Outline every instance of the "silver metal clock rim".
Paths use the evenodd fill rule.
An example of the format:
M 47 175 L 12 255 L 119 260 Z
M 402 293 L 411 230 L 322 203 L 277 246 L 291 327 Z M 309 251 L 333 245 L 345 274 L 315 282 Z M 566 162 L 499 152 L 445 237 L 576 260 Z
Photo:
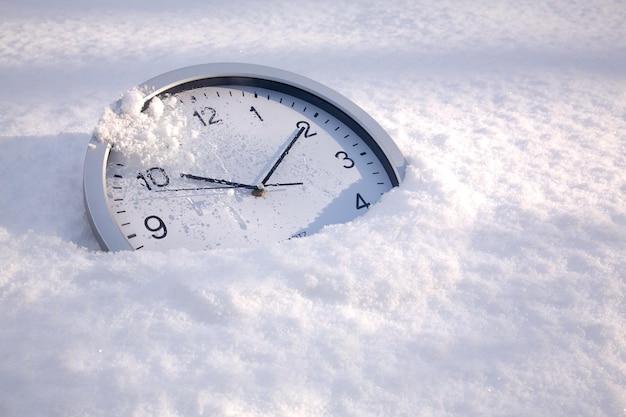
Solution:
M 319 98 L 335 107 L 359 124 L 374 140 L 388 160 L 398 182 L 403 180 L 407 164 L 403 155 L 393 140 L 376 121 L 357 105 L 339 93 L 324 85 L 303 76 L 287 71 L 262 65 L 241 63 L 213 63 L 190 66 L 178 69 L 157 76 L 141 84 L 139 88 L 148 94 L 143 101 L 147 102 L 157 95 L 180 85 L 204 79 L 225 77 L 234 78 L 246 78 L 266 80 L 294 87 Z M 117 225 L 106 201 L 106 168 L 110 147 L 92 137 L 86 155 L 84 165 L 83 185 L 84 201 L 92 229 L 102 248 L 109 251 L 130 250 L 133 249 L 123 236 Z
M 133 248 L 123 236 L 121 231 L 116 223 L 107 203 L 106 190 L 106 167 L 110 150 L 110 146 L 103 144 L 93 137 L 89 144 L 84 163 L 83 188 L 84 203 L 92 230 L 101 247 L 105 250 L 111 251 L 132 250 Z

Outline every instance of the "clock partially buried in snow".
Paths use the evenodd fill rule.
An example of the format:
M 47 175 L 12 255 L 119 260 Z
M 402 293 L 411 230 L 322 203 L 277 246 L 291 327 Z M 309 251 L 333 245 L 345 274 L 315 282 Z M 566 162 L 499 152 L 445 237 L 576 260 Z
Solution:
M 326 225 L 347 222 L 364 213 L 388 191 L 399 184 L 404 174 L 405 159 L 389 135 L 365 112 L 349 100 L 325 86 L 299 75 L 269 67 L 246 64 L 208 64 L 179 69 L 151 79 L 128 93 L 106 110 L 95 131 L 86 154 L 84 173 L 84 198 L 92 228 L 103 249 L 116 251 L 144 249 L 242 247 L 275 243 L 315 233 Z

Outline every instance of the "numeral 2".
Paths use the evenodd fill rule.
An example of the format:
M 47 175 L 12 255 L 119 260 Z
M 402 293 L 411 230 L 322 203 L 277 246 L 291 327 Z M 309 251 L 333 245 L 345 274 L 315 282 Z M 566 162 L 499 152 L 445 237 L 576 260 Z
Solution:
M 317 132 L 309 133 L 311 127 L 309 123 L 305 121 L 300 121 L 296 123 L 296 127 L 300 128 L 301 129 L 305 129 L 304 132 L 304 137 L 307 138 L 313 136 L 317 134 Z

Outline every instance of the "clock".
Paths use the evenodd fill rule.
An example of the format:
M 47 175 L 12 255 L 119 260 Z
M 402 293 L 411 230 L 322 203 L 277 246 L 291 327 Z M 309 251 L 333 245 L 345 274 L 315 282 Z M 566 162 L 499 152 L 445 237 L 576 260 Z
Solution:
M 347 222 L 367 212 L 386 192 L 399 185 L 403 178 L 406 162 L 397 145 L 376 121 L 351 101 L 329 88 L 300 75 L 270 67 L 248 64 L 223 63 L 192 66 L 168 72 L 143 83 L 135 91 L 135 100 L 118 101 L 109 108 L 108 115 L 125 123 L 115 123 L 116 135 L 102 134 L 113 129 L 101 121 L 89 143 L 85 158 L 83 187 L 86 210 L 95 236 L 104 250 L 161 250 L 184 247 L 192 249 L 237 248 L 274 244 L 311 235 L 328 225 Z M 142 123 L 133 123 L 133 116 Z

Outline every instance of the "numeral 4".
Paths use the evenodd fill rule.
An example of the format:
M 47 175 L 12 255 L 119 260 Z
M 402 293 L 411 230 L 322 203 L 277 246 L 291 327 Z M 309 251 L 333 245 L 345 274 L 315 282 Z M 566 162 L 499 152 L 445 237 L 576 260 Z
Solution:
M 357 210 L 365 208 L 370 208 L 368 207 L 372 204 L 367 202 L 366 202 L 362 196 L 361 197 L 360 193 L 357 193 L 356 196 L 356 208 Z

